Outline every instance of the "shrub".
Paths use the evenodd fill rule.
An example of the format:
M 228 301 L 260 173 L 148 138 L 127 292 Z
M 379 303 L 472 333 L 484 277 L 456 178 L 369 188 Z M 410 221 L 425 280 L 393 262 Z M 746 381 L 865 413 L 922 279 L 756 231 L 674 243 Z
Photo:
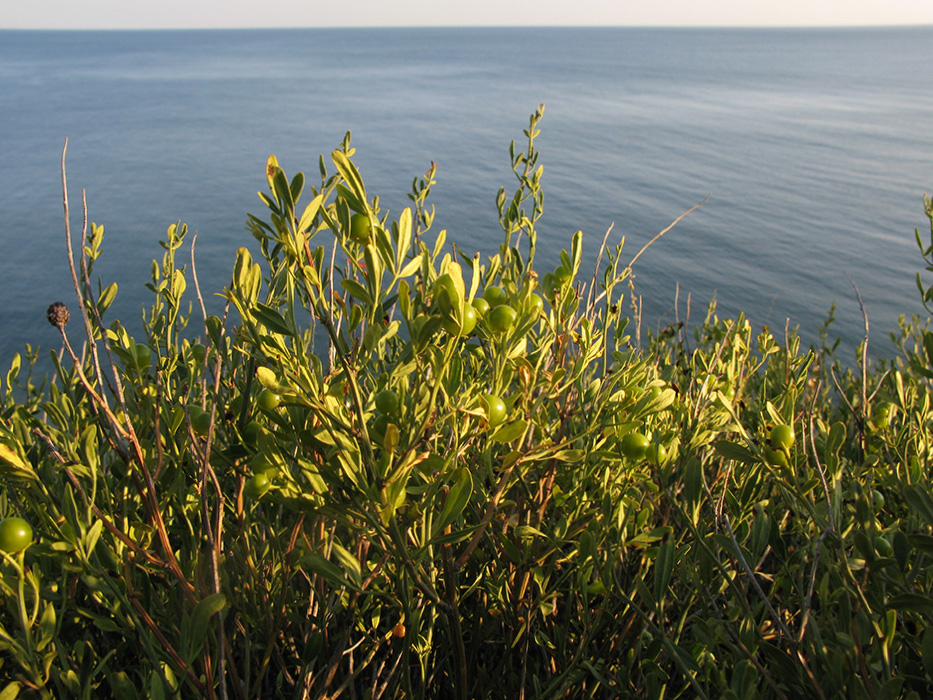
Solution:
M 35 532 L 31 547 L 1 553 L 0 697 L 400 697 L 878 697 L 923 696 L 933 680 L 931 568 L 933 509 L 928 473 L 933 339 L 918 322 L 904 324 L 897 359 L 870 364 L 867 352 L 845 373 L 829 348 L 802 350 L 795 334 L 755 333 L 747 319 L 719 320 L 713 307 L 702 326 L 651 336 L 643 349 L 628 335 L 622 245 L 604 246 L 593 278 L 582 278 L 579 231 L 553 271 L 535 270 L 536 225 L 543 211 L 536 139 L 541 109 L 530 118 L 524 149 L 509 149 L 518 188 L 496 197 L 504 243 L 486 261 L 431 233 L 433 168 L 412 183 L 412 207 L 388 221 L 353 164 L 349 133 L 303 204 L 304 175 L 288 178 L 272 156 L 267 164 L 266 216 L 247 219 L 263 259 L 238 250 L 223 316 L 207 316 L 196 288 L 204 334 L 192 341 L 183 305 L 189 273 L 175 261 L 188 233 L 182 224 L 170 227 L 149 286 L 155 296 L 139 339 L 103 317 L 117 290 L 89 282 L 104 230 L 94 224 L 82 236 L 74 324 L 88 351 L 76 355 L 61 307 L 50 308 L 49 321 L 61 329 L 64 351 L 51 384 L 36 387 L 18 357 L 7 376 L 0 428 L 0 468 L 6 481 L 0 516 L 23 518 Z

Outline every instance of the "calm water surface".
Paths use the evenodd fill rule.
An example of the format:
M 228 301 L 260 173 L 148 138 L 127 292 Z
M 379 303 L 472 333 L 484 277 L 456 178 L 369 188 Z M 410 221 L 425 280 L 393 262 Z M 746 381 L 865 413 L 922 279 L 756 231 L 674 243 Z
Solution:
M 547 105 L 540 141 L 546 197 L 539 244 L 543 263 L 553 263 L 576 229 L 583 230 L 590 262 L 611 223 L 631 254 L 678 215 L 709 195 L 708 202 L 638 260 L 636 286 L 644 300 L 647 326 L 671 322 L 679 283 L 682 319 L 688 293 L 696 319 L 714 297 L 722 316 L 746 311 L 755 323 L 783 327 L 787 318 L 812 340 L 833 301 L 840 305 L 834 330 L 850 347 L 861 335 L 861 316 L 849 277 L 864 297 L 878 351 L 901 314 L 921 311 L 913 279 L 921 264 L 913 239 L 914 227 L 924 227 L 922 194 L 933 191 L 933 98 L 926 81 L 933 61 L 933 28 L 837 30 L 589 29 L 397 29 L 132 32 L 0 32 L 0 364 L 28 343 L 56 349 L 56 333 L 43 319 L 51 300 L 73 301 L 64 253 L 59 164 L 63 140 L 69 138 L 68 169 L 73 206 L 86 187 L 92 220 L 106 225 L 105 253 L 97 272 L 121 286 L 114 312 L 132 328 L 150 295 L 144 286 L 168 224 L 181 220 L 198 233 L 197 264 L 203 291 L 219 291 L 227 283 L 237 247 L 253 243 L 244 226 L 246 211 L 260 214 L 265 159 L 274 152 L 287 172 L 316 173 L 318 153 L 329 153 L 349 129 L 368 188 L 397 216 L 413 178 L 438 162 L 437 225 L 464 247 L 492 254 L 500 241 L 493 198 L 500 185 L 513 188 L 507 152 L 539 102 Z

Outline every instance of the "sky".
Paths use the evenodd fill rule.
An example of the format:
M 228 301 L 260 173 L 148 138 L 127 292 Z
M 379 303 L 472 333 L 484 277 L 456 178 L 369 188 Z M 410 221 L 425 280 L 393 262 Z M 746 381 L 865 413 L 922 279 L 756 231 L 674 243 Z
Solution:
M 83 29 L 304 27 L 435 26 L 847 26 L 933 24 L 933 0 L 655 0 L 651 3 L 644 0 L 262 0 L 79 0 L 37 0 L 21 1 L 4 0 L 0 20 L 0 29 Z

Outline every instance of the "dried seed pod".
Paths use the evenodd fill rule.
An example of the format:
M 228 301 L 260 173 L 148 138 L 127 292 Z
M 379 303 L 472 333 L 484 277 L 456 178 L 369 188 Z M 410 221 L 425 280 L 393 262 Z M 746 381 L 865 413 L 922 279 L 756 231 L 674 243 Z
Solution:
M 65 304 L 61 302 L 55 302 L 48 307 L 47 312 L 47 318 L 50 324 L 56 327 L 61 328 L 65 326 L 69 320 L 70 316 L 70 312 Z

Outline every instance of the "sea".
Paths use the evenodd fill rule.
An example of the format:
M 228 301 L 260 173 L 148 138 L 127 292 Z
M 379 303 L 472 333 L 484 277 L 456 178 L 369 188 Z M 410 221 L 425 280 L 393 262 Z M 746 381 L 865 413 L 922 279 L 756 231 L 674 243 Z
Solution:
M 435 228 L 466 251 L 494 255 L 502 241 L 495 201 L 499 187 L 514 191 L 508 144 L 522 150 L 530 113 L 545 104 L 538 144 L 545 196 L 538 243 L 538 269 L 554 267 L 576 231 L 582 231 L 587 278 L 607 229 L 627 260 L 689 208 L 704 203 L 649 248 L 633 266 L 643 334 L 677 322 L 700 323 L 713 300 L 720 318 L 744 313 L 756 327 L 797 328 L 805 342 L 816 342 L 833 305 L 837 306 L 829 337 L 841 339 L 846 361 L 865 335 L 864 306 L 872 352 L 886 354 L 900 315 L 925 314 L 914 279 L 919 271 L 931 283 L 915 241 L 915 228 L 930 239 L 922 196 L 933 191 L 933 27 L 837 29 L 515 28 L 420 28 L 139 31 L 0 31 L 0 374 L 27 344 L 47 357 L 61 341 L 44 316 L 50 302 L 76 303 L 66 256 L 60 167 L 66 137 L 72 231 L 79 246 L 82 189 L 86 194 L 89 220 L 105 226 L 104 251 L 93 270 L 104 285 L 116 281 L 120 290 L 108 317 L 141 334 L 141 310 L 152 302 L 147 284 L 168 226 L 181 220 L 197 235 L 194 263 L 210 313 L 219 313 L 238 247 L 257 247 L 245 225 L 247 213 L 262 215 L 266 159 L 274 153 L 288 175 L 304 170 L 310 183 L 318 180 L 319 156 L 336 148 L 349 130 L 367 190 L 394 219 L 405 206 L 412 183 L 436 163 Z M 180 255 L 190 274 L 190 248 Z

